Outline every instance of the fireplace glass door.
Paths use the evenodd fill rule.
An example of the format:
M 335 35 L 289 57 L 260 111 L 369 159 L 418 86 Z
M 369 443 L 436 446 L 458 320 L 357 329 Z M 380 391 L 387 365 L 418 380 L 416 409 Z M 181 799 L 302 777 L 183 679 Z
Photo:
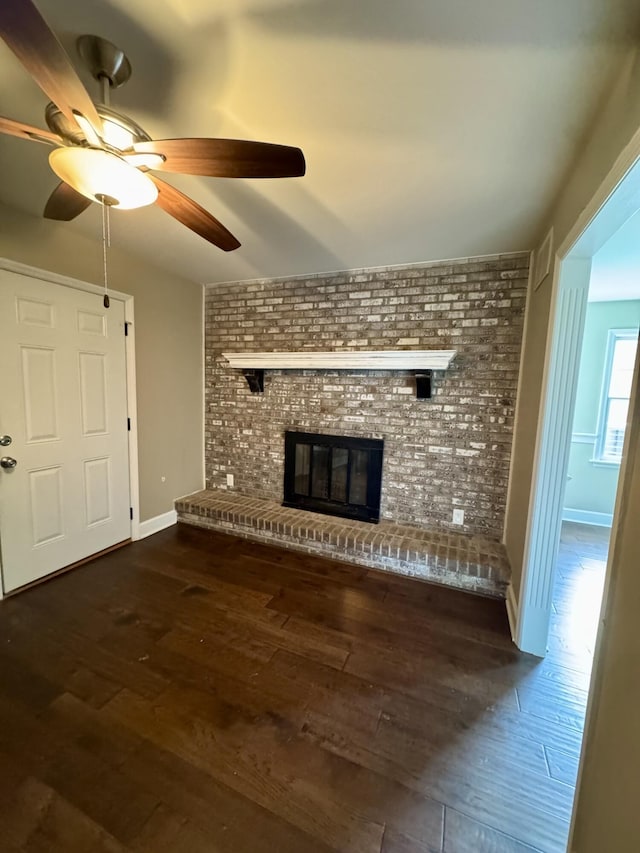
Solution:
M 383 440 L 293 432 L 285 432 L 285 469 L 283 505 L 372 522 L 379 521 L 382 470 Z

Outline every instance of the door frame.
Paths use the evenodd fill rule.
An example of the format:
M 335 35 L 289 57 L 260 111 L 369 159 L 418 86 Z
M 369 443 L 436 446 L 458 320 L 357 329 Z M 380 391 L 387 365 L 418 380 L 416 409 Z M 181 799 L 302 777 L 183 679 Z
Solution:
M 640 208 L 640 130 L 638 130 L 618 159 L 561 244 L 557 247 L 552 259 L 552 290 L 543 375 L 541 404 L 539 409 L 520 595 L 515 607 L 511 588 L 509 599 L 514 642 L 523 651 L 542 657 L 546 654 L 553 585 L 559 538 L 575 397 L 575 378 L 578 372 L 587 296 L 584 284 L 585 269 L 573 276 L 570 265 L 590 265 L 592 256 L 620 226 Z M 618 500 L 616 500 L 609 553 L 613 552 L 618 521 Z M 628 444 L 626 439 L 618 485 L 618 495 L 621 486 Z M 606 600 L 610 567 L 607 563 L 603 607 Z M 568 387 L 573 393 L 562 393 Z
M 131 539 L 136 541 L 140 537 L 138 451 L 136 372 L 135 367 L 135 342 L 134 297 L 122 292 L 110 290 L 109 297 L 124 303 L 124 314 L 127 331 L 125 338 L 126 384 L 126 397 L 127 415 L 130 419 L 132 427 L 128 432 L 128 454 L 130 501 L 133 516 L 130 523 Z M 0 256 L 0 269 L 35 279 L 102 296 L 104 292 L 104 287 L 32 266 Z M 1 583 L 0 585 L 0 601 L 4 597 Z

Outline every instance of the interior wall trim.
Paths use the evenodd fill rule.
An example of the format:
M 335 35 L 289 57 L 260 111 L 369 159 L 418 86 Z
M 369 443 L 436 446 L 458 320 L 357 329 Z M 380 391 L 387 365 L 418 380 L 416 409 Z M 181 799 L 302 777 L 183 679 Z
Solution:
M 546 654 L 551 611 L 554 573 L 559 541 L 578 375 L 586 312 L 591 265 L 591 259 L 571 258 L 563 259 L 561 270 L 555 270 L 551 313 L 549 326 L 552 331 L 548 338 L 542 389 L 543 393 L 535 456 L 535 464 L 531 487 L 531 499 L 520 593 L 517 632 L 517 645 L 521 650 L 542 658 Z
M 562 520 L 572 522 L 592 525 L 611 528 L 613 521 L 613 514 L 569 508 L 564 508 L 563 513 Z
M 5 257 L 0 257 L 0 268 L 21 275 L 84 291 L 102 295 L 104 291 L 104 285 L 98 285 L 22 263 Z M 109 296 L 126 302 L 133 299 L 131 295 L 109 288 Z
M 137 539 L 142 539 L 161 531 L 177 523 L 177 513 L 174 509 L 139 523 Z
M 634 172 L 634 167 L 640 157 L 640 128 L 638 128 L 628 143 L 620 153 L 612 167 L 586 206 L 582 209 L 572 227 L 557 247 L 555 259 L 551 262 L 556 265 L 571 252 L 572 256 L 592 257 L 610 235 L 637 211 L 637 182 L 640 176 Z M 594 242 L 585 235 L 589 226 L 615 190 L 628 176 L 630 179 L 624 188 L 624 199 L 616 206 L 617 225 L 598 235 L 598 240 Z
M 576 432 L 572 434 L 571 439 L 572 443 L 587 444 L 591 445 L 596 443 L 598 437 L 596 433 L 580 433 Z
M 516 644 L 518 616 L 518 604 L 513 586 L 510 582 L 507 588 L 506 603 L 506 607 L 511 636 L 514 643 Z
M 523 356 L 526 351 L 527 343 L 527 333 L 531 299 L 533 288 L 533 269 L 534 251 L 530 255 L 529 271 L 526 294 L 525 309 L 523 320 L 523 328 L 517 384 L 516 389 L 516 400 L 514 412 L 514 424 L 519 423 L 524 371 L 524 360 Z M 505 515 L 502 536 L 502 544 L 506 546 L 509 539 L 510 503 L 515 474 L 515 460 L 516 456 L 515 437 L 515 429 L 512 435 L 506 500 L 505 507 Z

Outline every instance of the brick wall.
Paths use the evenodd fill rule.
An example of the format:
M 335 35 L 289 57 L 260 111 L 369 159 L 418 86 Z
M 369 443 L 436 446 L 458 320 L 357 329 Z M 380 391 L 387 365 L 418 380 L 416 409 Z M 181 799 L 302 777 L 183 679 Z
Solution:
M 279 501 L 282 491 L 285 429 L 383 438 L 385 442 L 381 517 L 404 523 L 501 537 L 503 527 L 529 258 L 524 254 L 397 268 L 380 269 L 208 287 L 206 292 L 205 443 L 207 489 L 226 489 L 226 473 L 235 475 L 235 492 Z M 432 400 L 416 400 L 414 379 L 408 372 L 266 371 L 264 395 L 252 395 L 240 371 L 230 369 L 220 354 L 224 351 L 407 349 L 457 349 L 452 367 L 445 373 L 436 373 Z M 465 510 L 464 528 L 451 524 L 453 507 Z

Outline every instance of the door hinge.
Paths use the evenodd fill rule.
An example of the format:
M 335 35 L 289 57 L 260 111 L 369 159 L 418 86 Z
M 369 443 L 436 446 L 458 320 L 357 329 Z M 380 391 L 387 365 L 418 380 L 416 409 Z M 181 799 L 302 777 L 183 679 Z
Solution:
M 133 520 L 133 507 L 130 507 L 130 520 Z
M 131 420 L 128 416 L 127 418 L 127 430 L 130 431 L 131 429 Z
M 128 327 L 129 323 L 125 321 L 124 324 L 124 335 L 127 336 L 128 336 Z

